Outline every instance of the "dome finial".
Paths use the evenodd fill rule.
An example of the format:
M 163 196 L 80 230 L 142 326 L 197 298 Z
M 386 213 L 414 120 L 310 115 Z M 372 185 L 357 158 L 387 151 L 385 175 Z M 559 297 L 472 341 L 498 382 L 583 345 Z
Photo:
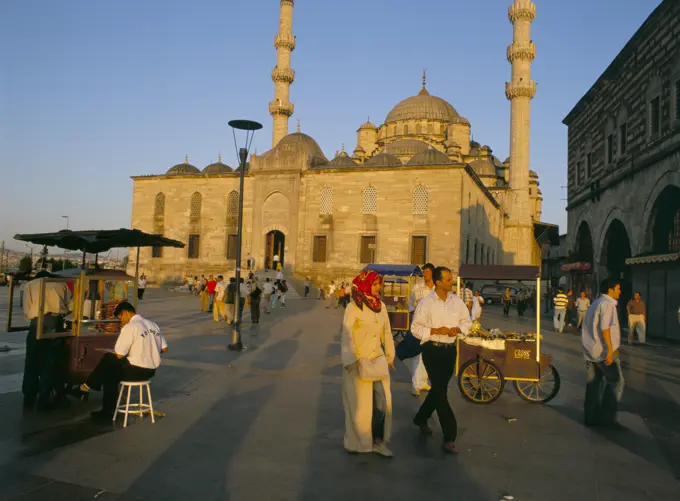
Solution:
M 427 78 L 426 69 L 424 69 L 423 72 L 423 78 L 422 76 L 423 82 L 423 87 L 425 90 L 427 82 Z
M 185 157 L 185 162 L 184 160 L 185 165 L 188 165 L 189 163 L 188 158 L 188 154 L 186 154 Z
M 222 163 L 221 154 L 221 152 L 218 152 L 218 163 Z
M 341 148 L 341 152 L 344 153 L 345 153 L 345 145 L 346 144 L 342 143 Z
M 298 118 L 297 123 L 297 133 L 300 133 L 301 131 L 300 121 Z

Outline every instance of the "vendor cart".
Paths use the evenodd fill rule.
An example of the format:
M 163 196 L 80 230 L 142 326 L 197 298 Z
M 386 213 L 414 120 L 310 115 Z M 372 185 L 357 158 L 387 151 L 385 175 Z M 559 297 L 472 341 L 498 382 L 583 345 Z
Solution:
M 412 288 L 413 288 L 418 277 L 422 278 L 423 274 L 421 268 L 415 265 L 368 264 L 363 271 L 374 271 L 378 273 L 383 277 L 382 300 L 386 305 L 391 327 L 395 337 L 402 336 L 409 331 L 411 321 L 408 306 Z
M 486 330 L 476 321 L 469 334 L 458 338 L 456 372 L 460 392 L 467 400 L 479 404 L 491 403 L 499 398 L 503 392 L 506 381 L 513 381 L 518 395 L 526 401 L 534 403 L 545 403 L 555 398 L 560 388 L 560 377 L 550 355 L 541 353 L 540 268 L 531 266 L 471 265 L 461 265 L 458 278 L 458 290 L 460 290 L 461 279 L 535 281 L 536 285 L 536 333 L 503 332 L 499 329 Z
M 153 246 L 183 248 L 184 243 L 135 230 L 121 229 L 98 231 L 74 231 L 64 230 L 56 233 L 16 235 L 14 239 L 41 245 L 54 246 L 70 250 L 79 250 L 83 252 L 83 268 L 66 270 L 40 278 L 40 291 L 36 333 L 36 339 L 59 339 L 59 364 L 63 369 L 64 382 L 68 385 L 82 384 L 106 352 L 113 350 L 120 330 L 120 320 L 113 317 L 114 308 L 122 301 L 128 300 L 137 306 L 137 289 L 139 274 L 139 248 Z M 104 252 L 116 247 L 137 247 L 136 271 L 134 277 L 121 270 L 101 270 L 96 265 L 91 269 L 85 269 L 85 254 Z M 44 332 L 45 302 L 45 288 L 52 283 L 65 284 L 62 289 L 69 300 L 69 312 L 64 321 L 64 325 L 57 328 L 55 332 Z M 10 281 L 8 304 L 7 331 L 29 330 L 29 326 L 12 326 L 12 310 L 14 283 Z

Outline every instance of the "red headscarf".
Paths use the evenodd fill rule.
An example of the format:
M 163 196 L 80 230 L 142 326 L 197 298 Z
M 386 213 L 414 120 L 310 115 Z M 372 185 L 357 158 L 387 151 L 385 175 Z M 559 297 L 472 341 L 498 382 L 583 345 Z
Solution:
M 372 285 L 378 280 L 382 284 L 383 280 L 382 276 L 375 271 L 365 270 L 352 281 L 352 297 L 356 305 L 362 310 L 364 304 L 371 310 L 377 313 L 381 312 L 381 300 L 379 296 L 372 296 Z

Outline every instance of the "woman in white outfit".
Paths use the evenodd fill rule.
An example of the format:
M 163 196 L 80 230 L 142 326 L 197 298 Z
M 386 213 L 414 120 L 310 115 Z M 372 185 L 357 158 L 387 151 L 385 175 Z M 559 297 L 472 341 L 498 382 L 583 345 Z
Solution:
M 476 290 L 472 299 L 471 318 L 472 321 L 479 321 L 481 317 L 482 311 L 482 306 L 484 303 L 484 298 L 480 295 L 480 291 Z
M 352 301 L 345 310 L 341 342 L 343 370 L 343 379 L 342 383 L 345 425 L 344 448 L 351 453 L 367 453 L 374 452 L 386 457 L 392 457 L 392 452 L 388 446 L 392 429 L 392 404 L 388 366 L 394 370 L 395 349 L 386 307 L 380 299 L 380 290 L 382 286 L 382 277 L 374 271 L 364 271 L 352 282 Z

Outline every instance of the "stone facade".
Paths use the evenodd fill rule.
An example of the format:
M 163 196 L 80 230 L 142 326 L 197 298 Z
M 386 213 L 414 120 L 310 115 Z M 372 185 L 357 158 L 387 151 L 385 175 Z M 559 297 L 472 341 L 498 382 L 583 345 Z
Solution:
M 635 289 L 643 293 L 650 308 L 650 333 L 680 339 L 677 316 L 680 305 L 680 265 L 672 256 L 680 251 L 680 59 L 680 2 L 666 0 L 659 5 L 593 86 L 563 121 L 568 127 L 568 230 L 571 261 L 590 262 L 593 268 L 588 275 L 592 289 L 606 276 L 615 276 L 624 280 L 624 302 Z
M 530 66 L 534 55 L 522 45 L 529 42 L 529 26 L 535 15 L 535 6 L 530 0 L 515 0 L 508 13 L 516 36 L 506 55 L 513 66 L 513 76 L 506 93 L 512 104 L 511 151 L 519 165 L 509 158 L 502 162 L 494 156 L 490 147 L 471 140 L 471 124 L 450 103 L 429 93 L 424 73 L 421 91 L 397 104 L 388 114 L 383 124 L 363 123 L 357 130 L 357 143 L 351 156 L 342 149 L 330 162 L 314 139 L 300 131 L 288 135 L 288 119 L 294 112 L 288 96 L 295 76 L 290 64 L 295 41 L 292 30 L 294 0 L 281 0 L 281 20 L 275 42 L 278 62 L 271 75 L 275 83 L 275 99 L 269 104 L 273 120 L 273 148 L 262 155 L 251 154 L 245 174 L 243 198 L 243 261 L 251 254 L 259 268 L 272 262 L 273 254 L 280 254 L 288 272 L 320 279 L 354 276 L 367 262 L 423 264 L 427 261 L 450 266 L 455 272 L 461 263 L 492 264 L 540 264 L 542 250 L 533 237 L 533 226 L 540 221 L 542 198 L 537 174 L 529 168 L 529 95 L 523 80 L 530 81 Z M 143 250 L 140 256 L 140 270 L 156 281 L 179 281 L 187 274 L 229 273 L 234 267 L 240 173 L 219 161 L 201 170 L 185 162 L 172 167 L 166 174 L 134 177 L 132 227 L 187 242 L 186 249 Z

